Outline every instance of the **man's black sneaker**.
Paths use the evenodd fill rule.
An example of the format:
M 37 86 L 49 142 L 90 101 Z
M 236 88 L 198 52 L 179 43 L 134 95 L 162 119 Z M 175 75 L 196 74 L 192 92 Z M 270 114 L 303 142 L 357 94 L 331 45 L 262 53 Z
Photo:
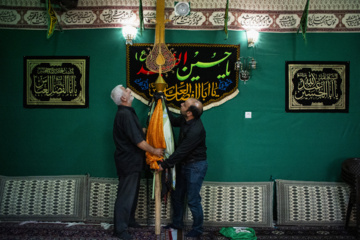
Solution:
M 189 237 L 196 238 L 202 235 L 203 234 L 199 232 L 194 230 L 192 230 L 186 234 L 186 237 Z
M 135 228 L 141 228 L 141 225 L 139 223 L 135 222 L 131 223 L 129 223 L 128 227 Z

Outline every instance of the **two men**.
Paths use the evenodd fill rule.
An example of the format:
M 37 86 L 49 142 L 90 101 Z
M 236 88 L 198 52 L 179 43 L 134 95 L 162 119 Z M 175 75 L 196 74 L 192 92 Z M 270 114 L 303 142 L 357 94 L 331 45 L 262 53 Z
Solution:
M 203 112 L 203 105 L 198 99 L 190 98 L 181 104 L 181 115 L 176 118 L 169 114 L 172 126 L 176 127 L 180 127 L 180 133 L 178 146 L 174 153 L 165 161 L 160 163 L 160 171 L 166 168 L 170 168 L 177 164 L 178 171 L 175 189 L 171 195 L 173 211 L 173 222 L 168 227 L 179 229 L 184 227 L 183 218 L 185 197 L 187 196 L 187 202 L 192 213 L 194 221 L 192 226 L 192 230 L 185 236 L 190 237 L 199 237 L 203 232 L 203 213 L 201 202 L 200 190 L 208 167 L 206 151 L 206 132 L 200 118 Z M 141 127 L 137 116 L 134 110 L 131 106 L 133 99 L 130 90 L 120 85 L 113 89 L 111 97 L 118 106 L 118 110 L 114 122 L 113 135 L 116 148 L 115 155 L 115 160 L 119 182 L 114 214 L 114 234 L 122 239 L 129 240 L 134 238 L 128 233 L 127 228 L 138 225 L 135 221 L 135 212 L 137 203 L 140 179 L 140 172 L 143 167 L 145 156 L 144 151 L 147 151 L 159 157 L 163 155 L 163 149 L 155 148 L 146 143 L 144 134 Z

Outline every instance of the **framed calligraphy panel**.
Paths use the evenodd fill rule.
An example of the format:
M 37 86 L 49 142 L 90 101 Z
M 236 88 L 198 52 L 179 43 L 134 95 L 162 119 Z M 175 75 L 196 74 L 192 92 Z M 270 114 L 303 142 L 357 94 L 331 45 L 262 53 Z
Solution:
M 287 61 L 286 66 L 286 112 L 342 112 L 347 113 L 349 109 L 349 62 L 336 62 L 328 61 L 324 62 L 316 61 Z
M 167 100 L 167 105 L 171 111 L 179 113 L 181 103 L 191 97 L 199 99 L 204 104 L 204 110 L 220 105 L 238 94 L 238 80 L 239 74 L 237 70 L 234 70 L 234 66 L 240 54 L 240 45 L 203 44 L 166 44 L 175 57 L 175 66 L 171 71 L 161 74 L 168 85 L 164 92 Z M 146 59 L 154 44 L 134 44 L 132 45 L 127 45 L 127 85 L 133 92 L 136 98 L 146 104 L 151 100 L 156 90 L 154 85 L 159 73 L 151 72 L 146 66 Z
M 89 104 L 89 85 L 89 56 L 39 56 L 25 56 L 24 59 L 24 100 L 23 98 L 24 107 L 29 108 L 87 108 Z

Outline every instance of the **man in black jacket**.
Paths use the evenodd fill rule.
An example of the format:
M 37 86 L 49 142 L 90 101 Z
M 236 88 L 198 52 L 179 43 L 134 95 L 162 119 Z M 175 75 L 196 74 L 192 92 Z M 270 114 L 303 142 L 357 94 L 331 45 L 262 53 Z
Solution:
M 114 122 L 113 131 L 113 137 L 116 148 L 114 156 L 119 182 L 114 212 L 114 235 L 121 239 L 130 240 L 134 238 L 127 232 L 128 227 L 136 227 L 140 226 L 135 221 L 135 212 L 137 204 L 140 182 L 140 174 L 143 169 L 145 158 L 145 151 L 149 152 L 159 157 L 163 155 L 164 149 L 154 148 L 145 141 L 145 135 L 135 111 L 132 107 L 132 103 L 134 98 L 131 93 L 130 89 L 125 89 L 122 85 L 118 85 L 111 91 L 111 97 L 118 107 Z
M 176 127 L 180 127 L 180 130 L 178 146 L 174 153 L 165 161 L 160 163 L 160 171 L 166 168 L 170 168 L 177 164 L 176 186 L 171 196 L 173 211 L 173 219 L 172 223 L 166 227 L 169 228 L 182 229 L 184 225 L 183 220 L 184 206 L 185 196 L 187 196 L 187 203 L 192 213 L 193 220 L 192 230 L 185 236 L 190 237 L 199 237 L 203 232 L 203 209 L 202 209 L 200 192 L 205 175 L 208 167 L 206 149 L 206 132 L 200 118 L 203 112 L 203 105 L 198 99 L 190 98 L 183 103 L 182 102 L 180 111 L 181 115 L 177 118 L 170 117 L 172 126 Z

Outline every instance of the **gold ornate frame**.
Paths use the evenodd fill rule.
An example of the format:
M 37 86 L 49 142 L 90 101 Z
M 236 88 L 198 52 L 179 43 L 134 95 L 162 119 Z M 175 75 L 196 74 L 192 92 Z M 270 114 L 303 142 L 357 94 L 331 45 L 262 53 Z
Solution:
M 44 56 L 39 57 L 31 56 L 24 56 L 24 96 L 23 103 L 25 108 L 87 108 L 89 104 L 89 85 L 89 56 L 84 56 L 79 57 L 75 56 L 52 56 L 48 57 Z
M 286 64 L 286 108 L 286 112 L 349 112 L 349 62 L 329 62 L 312 61 L 308 62 L 302 61 L 288 61 Z

